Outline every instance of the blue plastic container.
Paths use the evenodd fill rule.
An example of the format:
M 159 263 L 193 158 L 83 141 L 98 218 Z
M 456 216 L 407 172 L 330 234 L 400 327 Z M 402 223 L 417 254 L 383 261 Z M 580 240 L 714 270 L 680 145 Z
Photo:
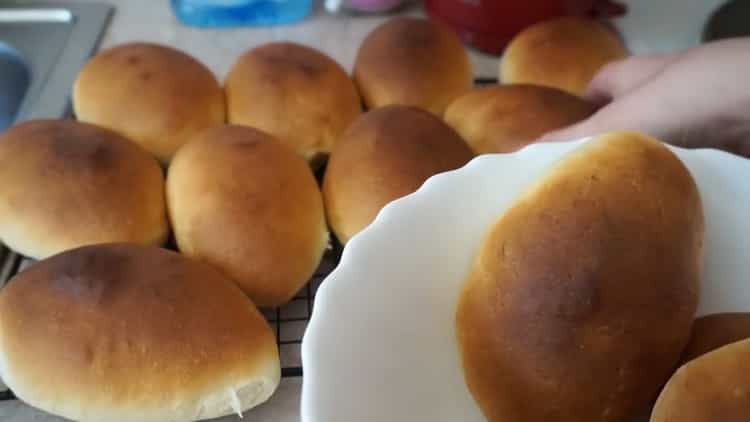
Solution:
M 172 8 L 179 21 L 189 26 L 208 27 L 268 26 L 292 23 L 300 20 L 309 15 L 312 5 L 312 0 L 171 0 Z

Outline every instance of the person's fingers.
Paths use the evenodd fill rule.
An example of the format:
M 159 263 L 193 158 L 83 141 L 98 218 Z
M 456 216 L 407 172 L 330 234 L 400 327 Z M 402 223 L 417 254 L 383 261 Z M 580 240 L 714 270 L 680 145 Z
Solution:
M 595 115 L 581 122 L 561 129 L 550 132 L 539 138 L 537 142 L 550 142 L 571 141 L 594 135 L 608 131 L 612 129 L 609 125 L 595 114 Z
M 658 137 L 671 133 L 674 129 L 668 122 L 664 122 L 670 118 L 670 112 L 658 93 L 654 93 L 649 90 L 645 92 L 641 89 L 625 95 L 600 109 L 593 115 L 587 119 L 576 124 L 546 134 L 540 138 L 540 142 L 568 141 L 612 131 L 630 130 L 638 131 Z
M 655 54 L 634 56 L 607 64 L 600 70 L 589 85 L 584 95 L 585 99 L 598 104 L 605 104 L 641 86 L 663 71 L 667 66 L 681 56 L 678 52 L 669 54 Z

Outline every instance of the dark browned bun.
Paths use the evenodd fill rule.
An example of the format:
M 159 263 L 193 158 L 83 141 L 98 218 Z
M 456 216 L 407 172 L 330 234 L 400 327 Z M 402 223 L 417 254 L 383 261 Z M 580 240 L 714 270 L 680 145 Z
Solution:
M 750 420 L 750 340 L 742 340 L 709 352 L 685 364 L 675 373 L 659 396 L 651 416 L 650 422 L 742 422 Z
M 469 147 L 452 129 L 435 116 L 425 111 L 411 107 L 394 105 L 376 109 L 363 115 L 349 128 L 331 154 L 324 178 L 323 193 L 328 221 L 339 240 L 344 243 L 372 222 L 380 210 L 388 203 L 415 191 L 430 177 L 438 173 L 456 169 L 466 164 L 473 156 Z
M 247 52 L 239 58 L 230 71 L 225 82 L 229 123 L 249 126 L 265 131 L 288 145 L 309 161 L 319 155 L 327 155 L 349 125 L 361 112 L 361 102 L 353 82 L 341 66 L 329 57 L 312 48 L 289 42 L 264 44 Z
M 81 70 L 73 88 L 73 105 L 76 116 L 79 120 L 111 129 L 140 144 L 163 162 L 168 162 L 179 147 L 200 131 L 225 123 L 225 103 L 222 89 L 212 72 L 196 59 L 183 52 L 166 46 L 141 42 L 123 44 L 103 51 L 94 56 Z
M 454 32 L 440 24 L 423 19 L 408 17 L 396 17 L 381 25 L 368 35 L 359 49 L 354 67 L 354 78 L 360 93 L 369 109 L 393 104 L 415 106 L 441 116 L 448 105 L 456 98 L 470 89 L 473 83 L 473 76 L 467 52 Z
M 450 105 L 445 114 L 445 121 L 454 128 L 478 154 L 512 152 L 522 148 L 546 133 L 578 122 L 591 116 L 596 110 L 596 106 L 576 96 L 554 88 L 530 85 L 501 85 L 477 89 L 460 97 Z
M 168 232 L 164 194 L 164 178 L 158 162 L 145 150 L 114 132 L 93 125 L 67 120 L 33 120 L 10 128 L 0 136 L 0 212 L 0 237 L 5 244 L 24 255 L 39 259 L 69 249 L 90 244 L 113 242 L 127 242 L 158 245 L 165 240 Z
M 599 70 L 608 63 L 625 57 L 627 53 L 625 46 L 617 33 L 600 22 L 592 19 L 573 17 L 567 17 L 542 22 L 525 29 L 512 40 L 506 49 L 501 63 L 500 80 L 507 84 L 530 84 L 554 87 L 576 95 L 581 95 Z
M 698 301 L 703 237 L 703 216 L 700 196 L 688 169 L 667 147 L 650 138 L 634 133 L 615 133 L 597 137 L 559 162 L 509 208 L 487 234 L 459 300 L 456 327 L 467 385 L 489 422 L 524 421 L 580 422 L 585 421 L 631 422 L 646 409 L 672 373 L 688 340 Z
M 313 174 L 306 162 L 289 148 L 268 134 L 244 126 L 223 126 L 206 131 L 182 148 L 175 157 L 168 171 L 167 198 L 169 213 L 178 247 L 186 255 L 213 265 L 238 284 L 258 306 L 279 306 L 289 301 L 314 273 L 328 244 L 328 236 L 321 194 Z
M 732 343 L 750 338 L 750 313 L 722 313 L 705 316 L 697 319 L 693 325 L 691 338 L 690 342 L 683 353 L 683 362 L 687 362 L 707 353 L 724 346 Z
M 0 375 L 17 396 L 25 402 L 50 413 L 83 422 L 161 422 L 165 421 L 186 422 L 217 417 L 243 411 L 267 400 L 279 384 L 280 368 L 277 347 L 270 327 L 255 307 L 235 284 L 210 267 L 164 249 L 127 244 L 105 244 L 74 249 L 41 261 L 19 274 L 0 291 Z

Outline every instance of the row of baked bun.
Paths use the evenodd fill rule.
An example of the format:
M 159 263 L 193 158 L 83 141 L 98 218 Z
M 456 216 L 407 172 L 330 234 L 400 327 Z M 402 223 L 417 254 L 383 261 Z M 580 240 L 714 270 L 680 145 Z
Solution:
M 567 18 L 540 23 L 522 32 L 510 43 L 501 67 L 500 79 L 507 85 L 522 84 L 540 87 L 526 90 L 495 88 L 472 93 L 473 79 L 469 57 L 456 35 L 444 26 L 423 19 L 400 17 L 388 21 L 369 34 L 358 50 L 352 80 L 338 63 L 315 49 L 288 42 L 267 44 L 253 49 L 240 56 L 227 75 L 223 90 L 218 80 L 203 64 L 186 53 L 162 46 L 144 43 L 125 44 L 100 53 L 82 69 L 73 89 L 73 105 L 78 119 L 111 129 L 140 144 L 166 164 L 181 146 L 202 130 L 225 123 L 247 125 L 267 132 L 290 146 L 308 160 L 329 153 L 342 134 L 361 112 L 361 100 L 369 109 L 396 104 L 425 109 L 441 117 L 449 109 L 448 120 L 478 152 L 505 152 L 532 141 L 540 131 L 570 123 L 591 113 L 590 108 L 576 99 L 602 66 L 625 55 L 625 48 L 616 33 L 597 21 L 580 18 Z M 524 126 L 538 127 L 536 132 Z
M 0 140 L 0 237 L 12 248 L 33 258 L 48 258 L 18 276 L 0 295 L 0 374 L 18 395 L 32 405 L 77 420 L 194 420 L 246 409 L 268 398 L 278 383 L 279 362 L 272 334 L 244 293 L 257 305 L 274 306 L 284 303 L 305 283 L 317 265 L 328 242 L 323 205 L 327 205 L 329 223 L 344 242 L 368 224 L 386 202 L 416 190 L 430 175 L 463 166 L 473 153 L 457 133 L 440 119 L 448 105 L 471 88 L 471 73 L 466 54 L 455 35 L 435 23 L 400 17 L 375 30 L 361 47 L 352 81 L 338 64 L 315 50 L 286 42 L 254 48 L 240 58 L 227 77 L 224 90 L 207 68 L 181 51 L 142 42 L 115 47 L 94 57 L 82 70 L 73 90 L 74 109 L 80 122 L 47 120 L 22 123 L 3 134 Z M 306 160 L 330 153 L 322 197 Z M 112 242 L 160 246 L 168 235 L 170 220 L 179 251 L 193 260 L 153 247 L 102 244 Z M 155 158 L 169 165 L 166 182 Z M 371 111 L 362 116 L 358 91 Z M 46 360 L 41 357 L 50 348 L 61 352 Z M 75 392 L 62 398 L 56 389 Z
M 195 60 L 175 50 L 148 44 L 129 44 L 100 53 L 82 71 L 73 91 L 77 118 L 91 123 L 62 120 L 31 121 L 9 129 L 0 140 L 0 207 L 3 218 L 0 235 L 11 248 L 42 261 L 17 276 L 0 294 L 0 375 L 21 400 L 49 412 L 79 421 L 189 421 L 242 412 L 266 400 L 278 386 L 280 367 L 273 334 L 252 303 L 274 307 L 288 301 L 314 271 L 328 242 L 322 198 L 310 167 L 291 147 L 306 159 L 330 149 L 361 110 L 354 86 L 338 65 L 313 50 L 290 44 L 275 44 L 252 50 L 239 61 L 226 81 L 227 100 L 239 111 L 229 119 L 261 128 L 225 124 L 224 96 L 212 75 Z M 345 182 L 362 168 L 348 164 L 345 156 L 371 163 L 360 179 L 376 200 L 363 214 L 368 221 L 392 195 L 389 187 L 401 195 L 414 190 L 430 175 L 464 165 L 473 155 L 460 137 L 435 116 L 414 108 L 396 107 L 373 110 L 353 125 L 343 152 L 336 168 Z M 169 219 L 181 255 L 145 245 L 162 245 L 169 233 Z M 329 189 L 357 196 L 328 177 Z M 358 138 L 368 137 L 369 150 L 356 148 Z M 168 165 L 166 182 L 155 156 Z M 405 177 L 397 186 L 387 181 L 394 174 Z M 292 134 L 309 134 L 296 145 Z M 378 161 L 379 150 L 387 155 L 385 163 Z M 406 134 L 402 151 L 399 132 Z
M 577 96 L 599 68 L 624 54 L 624 48 L 616 34 L 600 22 L 579 18 L 567 18 L 542 23 L 524 31 L 509 45 L 500 76 L 506 84 L 472 90 L 472 74 L 468 55 L 455 34 L 439 24 L 422 19 L 400 17 L 384 23 L 369 34 L 359 49 L 351 79 L 338 63 L 315 49 L 292 43 L 270 43 L 250 50 L 238 59 L 227 75 L 223 89 L 207 68 L 184 53 L 165 47 L 142 43 L 119 46 L 97 55 L 83 68 L 75 84 L 73 100 L 78 119 L 115 130 L 144 146 L 166 164 L 181 146 L 208 128 L 227 122 L 265 131 L 306 159 L 317 163 L 320 157 L 332 155 L 324 190 L 328 221 L 342 243 L 366 226 L 386 203 L 413 191 L 431 175 L 459 167 L 471 157 L 456 144 L 456 131 L 476 153 L 509 152 L 522 148 L 545 132 L 582 120 L 595 112 L 596 106 Z M 448 126 L 402 107 L 383 112 L 376 109 L 396 105 L 420 108 L 444 119 Z M 441 134 L 426 142 L 422 130 Z M 362 116 L 360 94 L 365 107 L 373 111 Z M 393 130 L 397 126 L 410 130 Z
M 194 139 L 196 145 L 184 148 L 183 156 L 170 171 L 168 204 L 178 246 L 184 253 L 209 261 L 238 281 L 259 305 L 278 305 L 289 299 L 311 273 L 326 241 L 320 207 L 311 173 L 283 149 L 265 145 L 275 142 L 289 146 L 306 159 L 332 152 L 323 190 L 329 224 L 343 243 L 371 222 L 383 205 L 418 188 L 431 175 L 460 167 L 472 157 L 458 133 L 478 152 L 516 150 L 544 131 L 590 115 L 595 107 L 562 91 L 531 85 L 497 86 L 463 94 L 471 83 L 467 56 L 455 35 L 438 24 L 414 18 L 396 18 L 375 29 L 364 42 L 357 57 L 354 79 L 370 111 L 362 116 L 356 86 L 337 63 L 314 49 L 289 43 L 266 44 L 244 54 L 230 72 L 225 83 L 227 111 L 221 87 L 207 68 L 186 54 L 163 46 L 140 43 L 123 45 L 101 52 L 83 67 L 74 87 L 74 107 L 78 118 L 103 128 L 81 123 L 48 121 L 23 124 L 5 133 L 1 153 L 15 164 L 3 168 L 6 226 L 1 235 L 11 248 L 37 259 L 80 245 L 113 241 L 159 244 L 168 236 L 164 200 L 160 200 L 163 182 L 156 164 L 124 138 L 132 139 L 165 163 L 186 143 Z M 597 22 L 581 20 L 545 23 L 556 40 L 569 32 L 600 32 L 599 37 L 611 36 Z M 585 49 L 587 37 L 578 37 L 559 48 Z M 440 115 L 451 100 L 445 120 L 457 130 L 411 105 Z M 510 52 L 519 43 L 540 30 L 533 26 L 509 46 Z M 267 132 L 223 126 L 227 113 L 230 121 Z M 280 270 L 273 267 L 290 260 L 298 263 Z M 244 143 L 265 147 L 239 148 Z M 293 182 L 273 184 L 287 177 Z M 38 202 L 47 205 L 31 211 Z M 262 294 L 266 288 L 279 291 Z M 199 146 L 215 143 L 217 148 Z
M 166 182 L 157 160 L 138 145 L 107 129 L 71 120 L 36 120 L 14 126 L 0 136 L 0 216 L 0 236 L 8 247 L 26 256 L 41 259 L 80 246 L 113 242 L 126 242 L 145 245 L 163 245 L 169 234 L 169 219 L 178 248 L 186 255 L 213 265 L 238 284 L 258 306 L 279 306 L 289 301 L 315 271 L 328 243 L 322 200 L 314 175 L 305 161 L 269 135 L 248 127 L 221 126 L 203 131 L 181 149 L 170 166 Z

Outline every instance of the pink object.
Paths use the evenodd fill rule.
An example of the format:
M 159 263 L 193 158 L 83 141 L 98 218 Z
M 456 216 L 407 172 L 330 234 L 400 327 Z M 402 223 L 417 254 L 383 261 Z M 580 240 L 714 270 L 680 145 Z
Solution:
M 425 0 L 425 7 L 429 16 L 445 23 L 455 29 L 466 43 L 489 53 L 500 54 L 506 45 L 518 32 L 535 23 L 561 16 L 586 15 L 606 18 L 624 14 L 627 10 L 621 3 L 612 0 L 447 0 Z

